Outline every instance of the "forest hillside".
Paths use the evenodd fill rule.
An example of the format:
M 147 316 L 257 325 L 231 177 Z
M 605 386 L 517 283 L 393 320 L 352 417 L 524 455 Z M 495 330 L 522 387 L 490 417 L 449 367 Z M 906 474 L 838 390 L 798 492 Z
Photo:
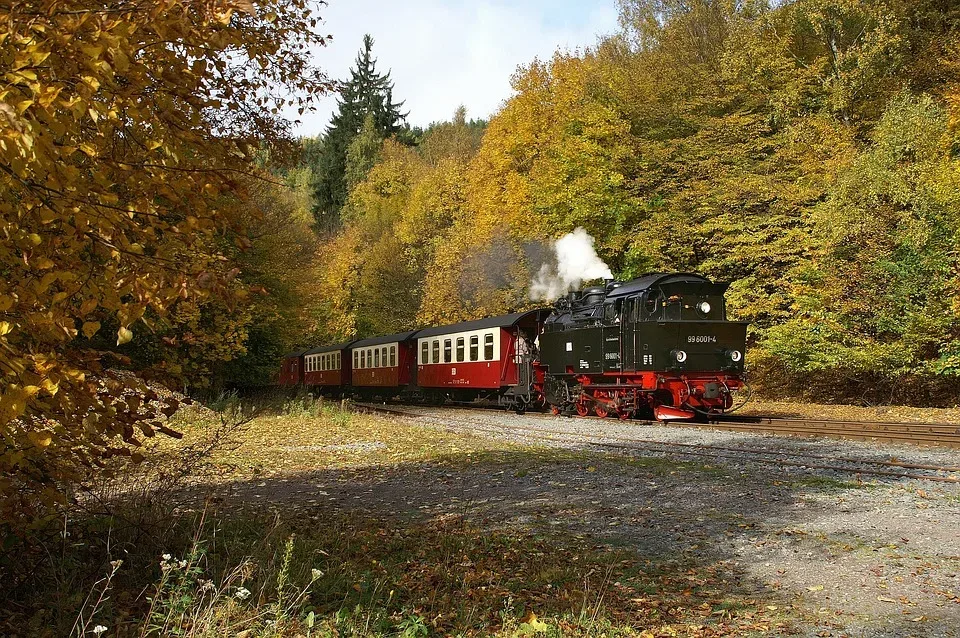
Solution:
M 332 341 L 479 317 L 539 305 L 529 299 L 529 287 L 551 240 L 582 226 L 595 238 L 598 252 L 620 279 L 655 270 L 696 272 L 732 283 L 727 302 L 733 317 L 752 322 L 749 366 L 754 383 L 771 392 L 871 402 L 952 402 L 960 363 L 960 304 L 957 253 L 960 224 L 960 31 L 960 8 L 945 0 L 801 0 L 775 4 L 760 2 L 620 0 L 622 32 L 585 51 L 562 52 L 519 69 L 513 79 L 514 94 L 483 128 L 462 114 L 420 133 L 375 137 L 366 155 L 370 168 L 353 179 L 342 208 L 322 210 L 328 230 L 320 246 L 315 340 Z M 324 173 L 307 155 L 302 170 Z

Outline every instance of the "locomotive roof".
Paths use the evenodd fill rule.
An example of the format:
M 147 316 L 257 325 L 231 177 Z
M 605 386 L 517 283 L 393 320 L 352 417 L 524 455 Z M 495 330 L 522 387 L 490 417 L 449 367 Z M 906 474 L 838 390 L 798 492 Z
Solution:
M 413 336 L 417 331 L 414 330 L 401 333 L 397 333 L 389 335 L 374 337 L 369 338 L 353 342 L 349 344 L 351 348 L 371 346 L 376 345 L 397 342 L 404 342 Z
M 333 352 L 343 350 L 345 349 L 353 343 L 348 341 L 337 344 L 316 347 L 303 352 L 302 354 L 311 355 L 321 353 Z
M 642 292 L 654 287 L 677 283 L 694 284 L 700 284 L 706 287 L 720 286 L 724 291 L 729 284 L 715 284 L 705 277 L 691 273 L 651 273 L 625 283 L 607 293 L 608 299 Z
M 421 338 L 441 335 L 460 332 L 464 332 L 489 328 L 504 328 L 511 327 L 531 317 L 535 321 L 542 321 L 551 311 L 547 309 L 536 309 L 538 310 L 527 311 L 459 323 L 455 324 L 424 329 L 417 333 L 417 338 Z

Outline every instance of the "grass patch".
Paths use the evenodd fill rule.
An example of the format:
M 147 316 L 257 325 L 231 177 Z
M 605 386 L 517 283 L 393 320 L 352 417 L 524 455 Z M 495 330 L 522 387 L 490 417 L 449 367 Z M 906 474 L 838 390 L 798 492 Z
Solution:
M 63 594 L 54 606 L 46 602 L 7 609 L 7 626 L 24 629 L 7 635 L 79 635 L 74 627 L 107 627 L 110 636 L 232 636 L 247 631 L 243 636 L 524 636 L 634 636 L 645 629 L 657 635 L 745 635 L 780 626 L 761 601 L 737 591 L 736 578 L 724 572 L 724 565 L 653 565 L 632 552 L 595 546 L 579 538 L 541 538 L 532 534 L 484 530 L 460 523 L 405 526 L 375 518 L 331 517 L 319 510 L 287 520 L 254 511 L 202 513 L 180 517 L 158 545 L 139 545 L 113 520 L 96 520 L 74 528 L 74 540 L 57 578 L 45 583 L 45 592 Z M 58 582 L 71 584 L 70 591 L 58 592 Z M 89 588 L 76 590 L 81 581 Z
M 370 466 L 391 466 L 473 453 L 496 452 L 520 447 L 502 441 L 416 425 L 415 421 L 356 413 L 336 402 L 305 396 L 259 406 L 245 426 L 235 445 L 226 446 L 212 453 L 211 462 L 220 468 L 224 477 L 233 478 L 254 475 L 272 476 L 284 473 L 330 468 L 348 468 Z M 186 443 L 204 438 L 218 424 L 221 414 L 200 407 L 179 412 L 172 425 L 184 433 Z M 231 415 L 252 412 L 238 401 L 227 405 Z M 153 444 L 172 451 L 185 443 L 159 439 Z

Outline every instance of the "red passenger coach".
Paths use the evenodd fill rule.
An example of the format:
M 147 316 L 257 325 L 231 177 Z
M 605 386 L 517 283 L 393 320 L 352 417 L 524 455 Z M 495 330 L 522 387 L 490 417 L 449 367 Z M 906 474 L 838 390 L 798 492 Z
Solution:
M 352 385 L 359 389 L 368 389 L 366 393 L 379 388 L 396 390 L 388 396 L 392 396 L 413 382 L 413 367 L 415 363 L 414 342 L 411 338 L 417 331 L 401 333 L 361 340 L 350 344 L 352 375 Z
M 303 385 L 340 390 L 350 382 L 350 367 L 348 347 L 352 344 L 349 342 L 320 347 L 306 351 L 303 356 Z
M 477 390 L 497 391 L 518 386 L 529 387 L 533 345 L 541 330 L 543 322 L 549 311 L 535 310 L 422 330 L 416 334 L 418 359 L 417 372 L 417 384 L 424 389 L 444 389 L 455 398 L 467 398 L 471 395 L 478 395 Z
M 298 351 L 285 355 L 282 360 L 281 367 L 278 379 L 278 385 L 286 387 L 291 387 L 299 385 L 302 380 L 302 376 L 303 356 L 306 351 Z

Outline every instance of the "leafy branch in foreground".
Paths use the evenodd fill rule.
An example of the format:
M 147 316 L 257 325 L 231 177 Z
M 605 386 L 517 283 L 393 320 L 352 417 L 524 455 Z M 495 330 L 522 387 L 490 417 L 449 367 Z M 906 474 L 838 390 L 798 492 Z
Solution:
M 248 244 L 242 225 L 243 177 L 254 174 L 253 151 L 264 145 L 278 145 L 286 139 L 290 124 L 279 115 L 282 108 L 306 109 L 315 95 L 328 87 L 324 76 L 310 64 L 311 47 L 324 45 L 310 1 L 291 0 L 183 2 L 174 0 L 124 2 L 111 6 L 84 0 L 45 0 L 29 3 L 6 3 L 0 13 L 0 341 L 0 516 L 7 521 L 57 499 L 61 482 L 79 477 L 83 468 L 106 467 L 111 456 L 132 455 L 143 439 L 165 429 L 158 415 L 176 409 L 143 387 L 134 393 L 129 382 L 106 371 L 124 360 L 124 344 L 153 329 L 158 319 L 180 304 L 222 297 L 230 308 L 248 295 L 212 239 L 227 230 L 241 248 Z M 114 331 L 119 355 L 109 355 L 93 347 L 107 330 Z

